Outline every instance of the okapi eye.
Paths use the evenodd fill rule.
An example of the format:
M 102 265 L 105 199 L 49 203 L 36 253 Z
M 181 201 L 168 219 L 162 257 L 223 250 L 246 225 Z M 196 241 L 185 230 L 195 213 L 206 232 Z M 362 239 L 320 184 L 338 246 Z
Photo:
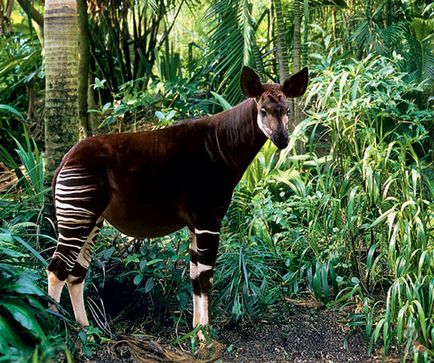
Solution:
M 265 109 L 261 109 L 261 113 L 262 117 L 266 117 L 267 115 L 267 111 Z

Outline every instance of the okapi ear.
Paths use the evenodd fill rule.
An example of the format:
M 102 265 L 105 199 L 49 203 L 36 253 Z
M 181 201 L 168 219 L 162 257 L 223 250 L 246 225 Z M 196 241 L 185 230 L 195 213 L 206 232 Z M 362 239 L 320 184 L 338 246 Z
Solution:
M 243 66 L 240 82 L 241 87 L 243 94 L 247 97 L 258 97 L 263 93 L 263 89 L 262 84 L 258 75 L 250 68 L 246 66 Z
M 286 97 L 298 97 L 304 94 L 306 90 L 308 83 L 308 68 L 304 67 L 302 70 L 291 76 L 285 80 L 282 86 L 282 90 Z

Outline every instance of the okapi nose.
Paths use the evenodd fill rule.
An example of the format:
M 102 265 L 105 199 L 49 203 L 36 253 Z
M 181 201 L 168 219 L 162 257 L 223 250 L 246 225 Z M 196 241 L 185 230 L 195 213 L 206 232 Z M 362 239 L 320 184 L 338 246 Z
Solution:
M 280 132 L 279 133 L 275 133 L 273 134 L 271 139 L 274 144 L 280 149 L 283 149 L 287 147 L 289 142 L 288 132 Z

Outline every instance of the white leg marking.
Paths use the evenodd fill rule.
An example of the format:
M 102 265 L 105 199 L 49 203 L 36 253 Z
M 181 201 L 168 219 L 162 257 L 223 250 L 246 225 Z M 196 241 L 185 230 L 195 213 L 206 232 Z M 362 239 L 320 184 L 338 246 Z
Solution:
M 195 234 L 202 234 L 206 233 L 215 235 L 219 235 L 221 233 L 217 231 L 218 232 L 206 230 L 199 230 L 195 228 L 194 231 Z
M 196 236 L 193 235 L 190 241 L 190 248 L 192 251 L 197 253 L 198 248 L 197 247 L 197 243 Z
M 57 195 L 55 198 L 56 202 L 59 201 L 66 201 L 64 200 L 73 201 L 77 201 L 75 200 L 82 201 L 91 199 L 91 197 L 86 197 L 80 196 L 82 197 L 76 197 L 64 196 L 61 198 L 60 199 Z
M 86 313 L 84 303 L 84 281 L 77 284 L 73 284 L 68 281 L 68 288 L 70 297 L 74 312 L 75 318 L 78 323 L 83 326 L 88 326 L 89 324 Z M 73 278 L 71 279 L 77 278 L 69 274 L 68 279 Z
M 77 179 L 89 179 L 90 177 L 90 175 L 86 175 L 74 174 L 68 175 L 66 176 L 59 174 L 57 178 L 57 183 L 71 180 L 72 179 L 76 180 Z
M 82 246 L 72 245 L 74 244 L 69 244 L 62 242 L 61 243 L 59 240 L 58 245 L 62 245 L 68 247 L 76 249 L 79 249 L 80 251 L 81 247 Z
M 192 262 L 190 260 L 190 276 L 191 280 L 195 280 L 196 279 L 199 277 L 199 273 L 198 266 Z
M 208 294 L 206 294 L 202 293 L 201 299 L 200 301 L 201 319 L 200 323 L 203 325 L 204 325 L 208 324 L 209 320 L 208 313 Z
M 48 295 L 54 300 L 58 303 L 60 302 L 61 294 L 62 290 L 64 286 L 65 282 L 58 279 L 53 272 L 49 271 L 48 272 Z
M 201 296 L 195 295 L 193 292 L 193 327 L 196 327 L 200 322 L 201 324 L 201 300 L 202 300 Z
M 203 272 L 208 271 L 213 269 L 213 266 L 200 263 L 199 261 L 197 265 L 198 272 L 199 274 Z

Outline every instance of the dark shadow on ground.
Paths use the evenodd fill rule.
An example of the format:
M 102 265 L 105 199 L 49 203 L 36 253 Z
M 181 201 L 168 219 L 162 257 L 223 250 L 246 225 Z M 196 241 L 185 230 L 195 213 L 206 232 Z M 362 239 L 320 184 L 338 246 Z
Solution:
M 312 304 L 294 301 L 290 304 L 281 304 L 273 309 L 259 321 L 247 321 L 236 324 L 217 325 L 218 340 L 224 347 L 218 362 L 259 362 L 263 363 L 270 362 L 373 362 L 382 360 L 367 356 L 367 344 L 362 330 L 350 329 L 345 322 L 345 318 L 341 313 L 319 307 L 313 302 Z M 169 360 L 143 355 L 143 359 L 137 359 L 137 351 L 135 357 L 131 353 L 131 346 L 121 342 L 119 343 L 107 345 L 95 354 L 95 359 L 86 361 L 111 363 L 128 362 L 161 362 Z M 172 349 L 180 352 L 179 348 L 174 348 L 162 343 L 164 348 Z M 188 354 L 189 348 L 186 344 L 183 354 Z M 193 358 L 180 360 L 185 362 L 189 361 L 194 362 Z

